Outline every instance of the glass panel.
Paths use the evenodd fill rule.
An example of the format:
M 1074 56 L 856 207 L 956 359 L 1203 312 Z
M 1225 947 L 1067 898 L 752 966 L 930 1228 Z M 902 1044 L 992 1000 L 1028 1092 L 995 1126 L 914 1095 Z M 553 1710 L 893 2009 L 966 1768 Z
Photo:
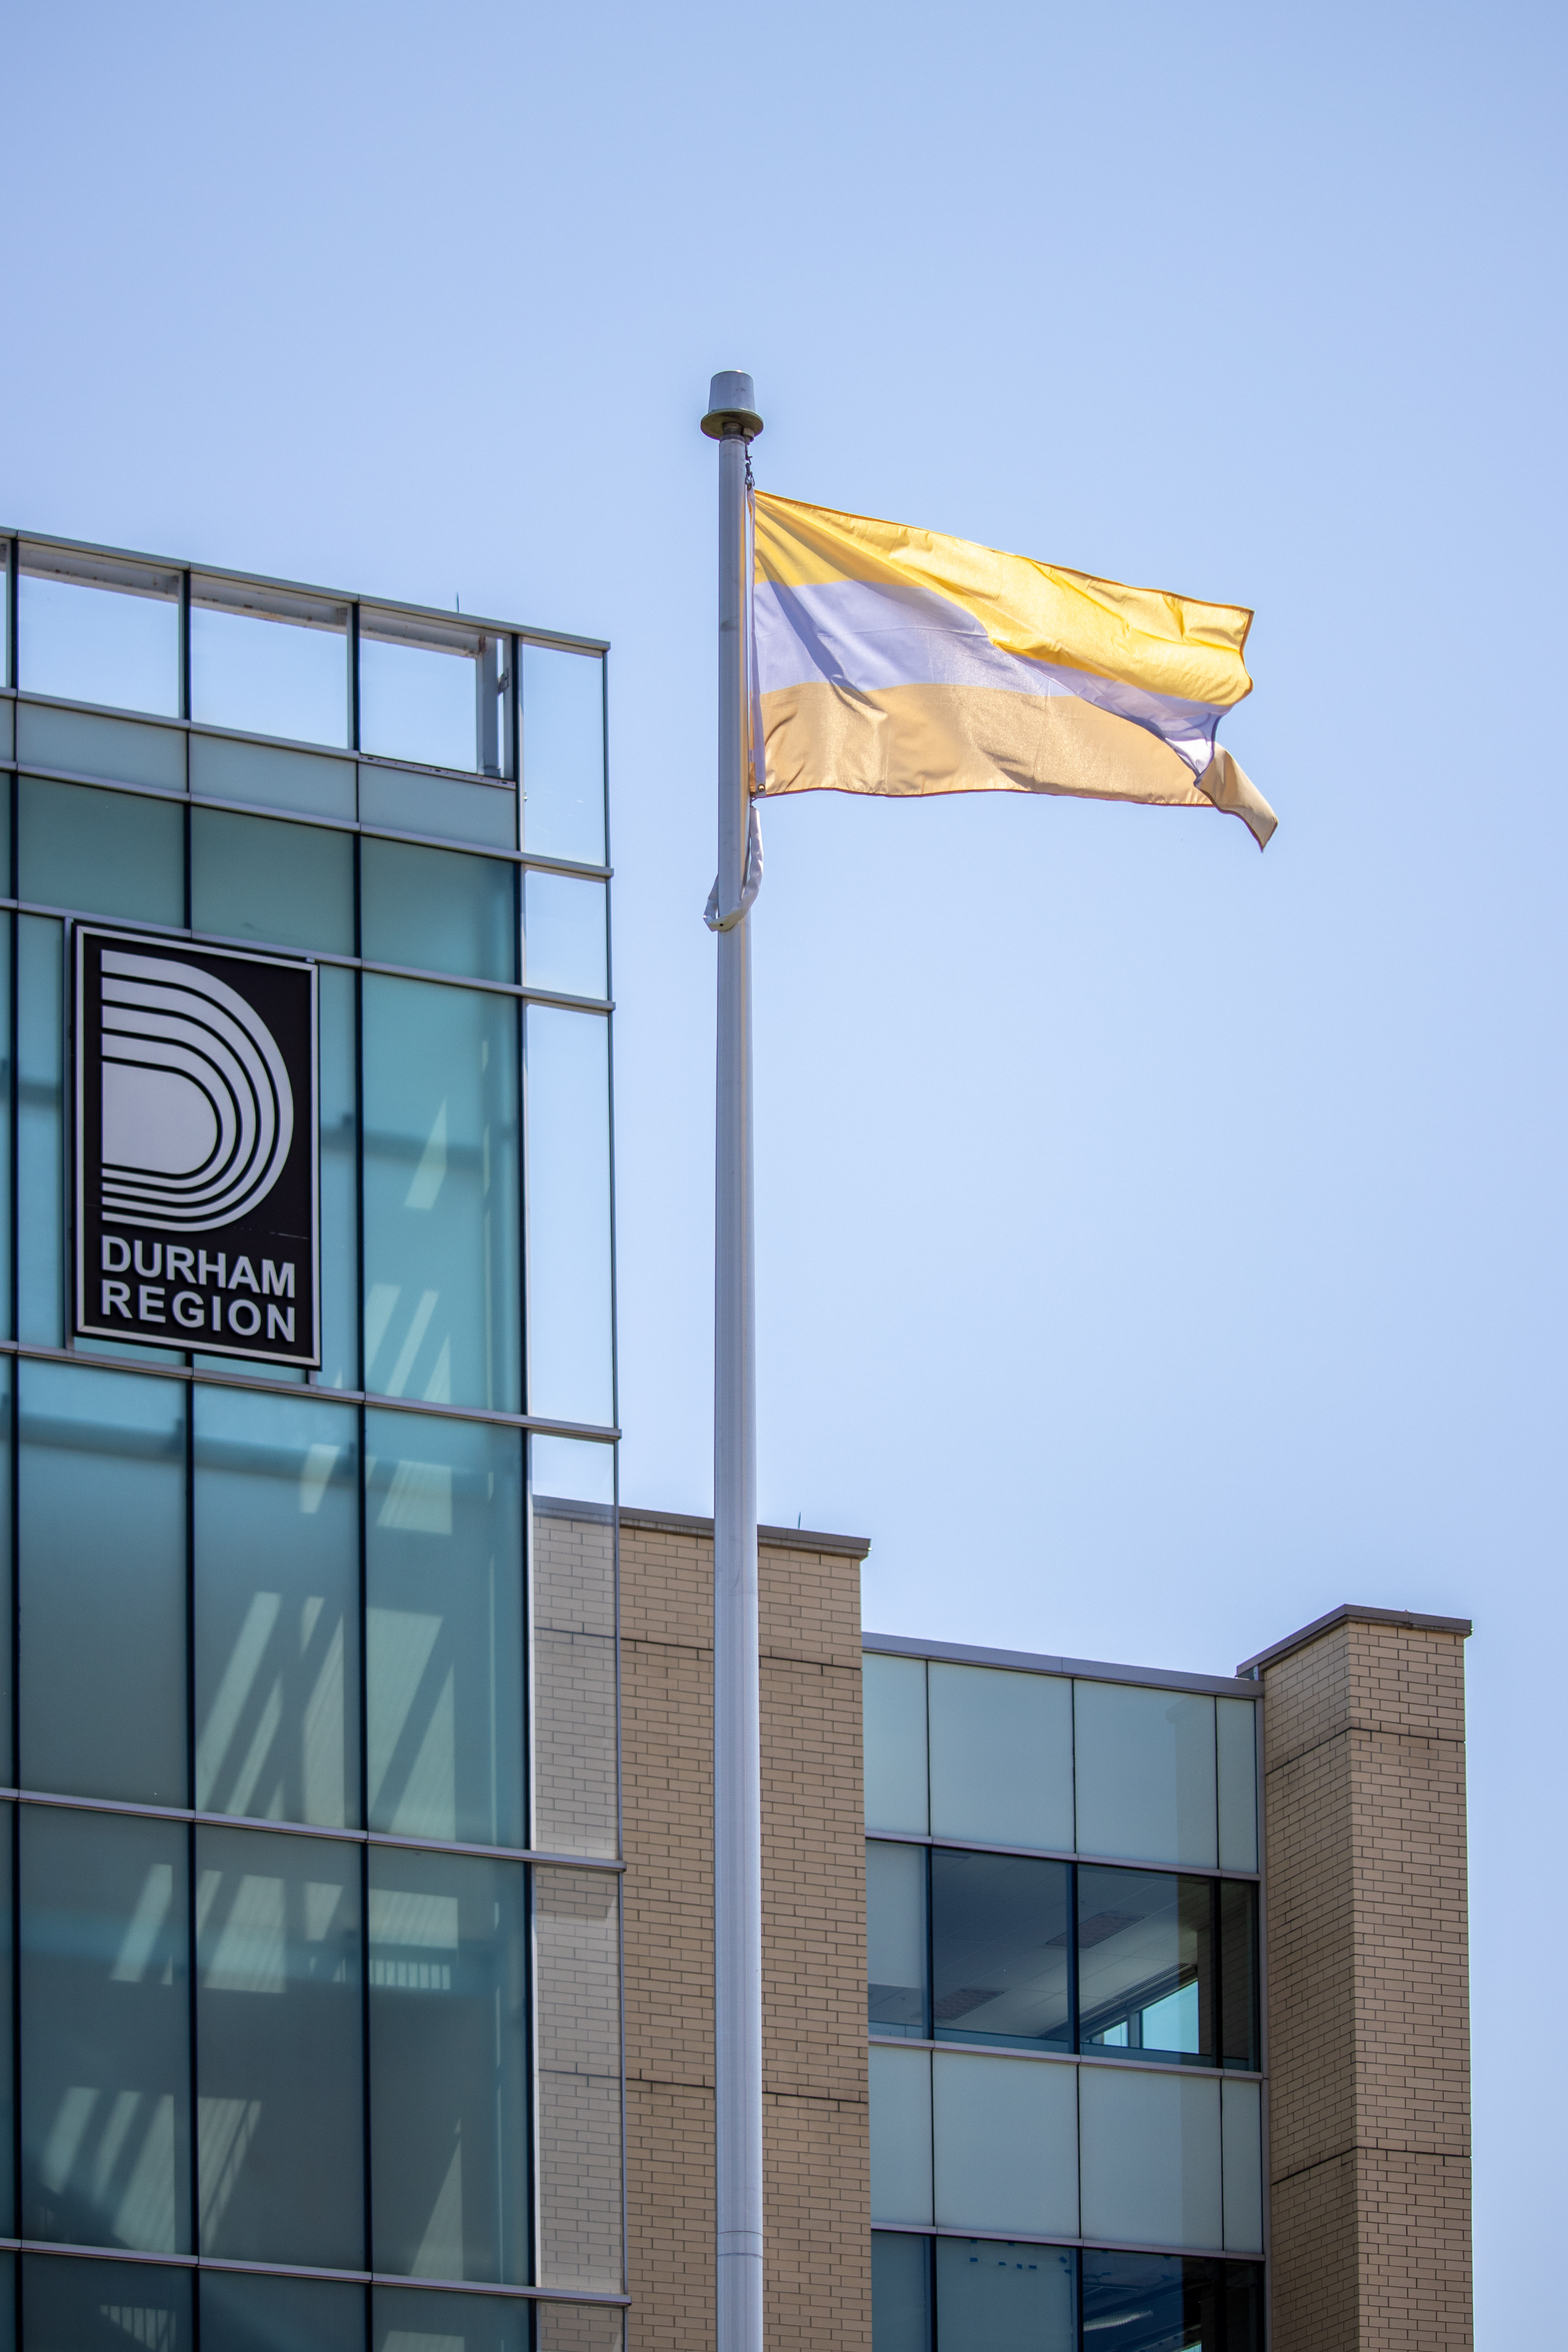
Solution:
M 1080 1680 L 1075 1685 L 1077 1847 L 1081 1853 L 1114 1858 L 1216 1866 L 1215 1717 L 1212 1697 Z
M 529 2305 L 527 2301 L 378 2286 L 374 2290 L 372 2338 L 374 2352 L 529 2352 Z
M 1258 1867 L 1257 1769 L 1255 1736 L 1257 1707 L 1254 1702 L 1222 1698 L 1215 1700 L 1216 1729 L 1219 1867 L 1229 1870 L 1256 1871 Z
M 1249 2321 L 1247 2287 L 1253 2275 L 1252 2266 L 1156 2255 L 1086 2251 L 1081 2257 L 1084 2335 L 1117 2347 L 1117 2352 L 1169 2352 L 1169 2347 L 1225 2346 L 1226 2352 L 1261 2352 L 1262 2336 Z M 1226 2273 L 1240 2273 L 1241 2293 L 1233 2305 L 1226 2294 Z
M 0 880 L 4 885 L 4 895 L 13 895 L 10 872 L 11 862 L 10 823 L 14 780 L 9 773 L 0 776 L 0 824 L 4 828 L 6 837 L 0 845 Z M 8 729 L 8 706 L 0 705 L 0 746 Z
M 937 2039 L 1041 2042 L 1070 2048 L 1071 1865 L 1062 1863 L 931 1850 L 932 2014 Z
M 0 705 L 0 756 L 9 759 L 14 756 L 15 743 L 15 704 L 7 698 Z M 4 589 L 6 574 L 4 562 L 0 559 L 0 626 L 4 626 Z M 0 670 L 4 667 L 5 655 L 0 650 Z
M 1226 2352 L 1264 2352 L 1264 2267 L 1260 2264 L 1232 2262 L 1221 2264 L 1219 2291 L 1224 2305 Z
M 107 556 L 24 545 L 21 551 L 19 684 L 26 691 L 173 717 L 180 715 L 179 572 Z
M 1071 2066 L 943 2053 L 934 2055 L 932 2082 L 935 2217 L 939 2225 L 1024 2230 L 1032 2233 L 1074 2236 L 1078 2231 L 1077 2088 Z
M 928 1830 L 926 1662 L 867 1652 L 862 1657 L 866 1821 L 868 1828 L 922 1834 Z
M 147 2347 L 147 2352 L 190 2352 L 194 2343 L 192 2322 L 193 2274 L 190 2271 L 146 2264 L 27 2255 L 23 2262 L 23 2335 L 27 2352 L 125 2352 L 128 2346 Z
M 533 1873 L 537 2025 L 538 2270 L 541 2285 L 619 2292 L 622 2275 L 620 2026 L 617 1881 L 612 1874 L 538 1868 Z
M 1077 2352 L 1074 2256 L 1069 2250 L 993 2241 L 962 2240 L 936 2242 L 936 2271 L 939 2343 L 960 2352 Z M 1170 2338 L 1173 2347 L 1188 2339 Z
M 0 1365 L 0 1595 L 11 1592 L 12 1432 L 11 1408 L 13 1361 L 7 1358 Z M 0 1770 L 9 1781 L 11 1771 L 14 1689 L 11 1626 L 0 1627 Z M 0 2220 L 7 2209 L 0 2196 Z
M 17 720 L 17 751 L 22 762 L 184 793 L 186 782 L 186 745 L 184 731 L 47 706 L 21 705 Z
M 13 1089 L 11 999 L 12 994 L 11 915 L 0 912 L 0 1334 L 9 1335 L 13 1328 L 13 1297 L 10 1237 L 11 1213 Z
M 344 746 L 348 739 L 347 606 L 283 590 L 197 577 L 192 581 L 191 638 L 191 716 L 197 721 L 322 744 Z
M 64 1333 L 63 968 L 61 922 L 47 918 L 17 918 L 17 999 L 16 1016 L 17 1226 L 27 1241 L 16 1267 L 18 1338 L 33 1344 L 59 1348 Z
M 928 1668 L 931 1826 L 935 1836 L 1073 1851 L 1072 1748 L 1072 1692 L 1068 1679 L 932 1662 Z
M 361 841 L 362 952 L 369 961 L 510 982 L 517 978 L 514 867 L 510 865 L 456 852 L 423 848 L 367 836 Z
M 199 1810 L 341 1827 L 359 1825 L 359 1490 L 356 1413 L 329 1404 L 199 1387 L 195 1390 L 195 1455 L 196 1805 Z
M 359 814 L 363 824 L 508 849 L 518 847 L 516 788 L 458 781 L 453 777 L 362 763 L 359 770 Z
M 176 928 L 184 923 L 184 811 L 178 802 L 24 777 L 19 780 L 18 845 L 20 898 L 87 913 L 133 919 Z
M 518 1012 L 514 1000 L 367 974 L 363 978 L 365 1384 L 385 1394 L 515 1411 L 520 1407 Z
M 546 2302 L 536 2305 L 536 2352 L 621 2352 L 624 2337 L 625 2311 L 616 2307 Z
M 527 1962 L 527 1884 L 524 1865 L 372 1847 L 369 1855 L 369 1927 L 372 2172 L 374 2187 L 373 2266 L 377 2270 L 445 2279 L 522 2284 L 529 2274 Z
M 177 1806 L 186 1803 L 184 1390 L 176 1381 L 28 1361 L 20 1367 L 19 1618 L 26 1672 L 20 1679 L 20 1770 L 26 1787 Z
M 616 1503 L 615 1444 L 535 1435 L 531 1438 L 531 1477 L 536 1509 L 557 1500 L 579 1500 L 610 1508 Z
M 176 1823 L 26 1806 L 20 1817 L 20 1965 L 25 2066 L 22 2092 L 23 2235 L 76 2244 L 119 2244 L 144 2252 L 190 2251 L 187 1832 Z
M 353 838 L 351 834 L 198 807 L 191 816 L 192 926 L 200 933 L 352 955 L 354 951 L 353 885 Z
M 366 1594 L 368 1809 L 370 1826 L 395 1833 L 467 1843 L 524 1846 L 522 1437 L 514 1429 L 372 1410 L 367 1414 Z
M 14 2154 L 15 2150 L 15 2091 L 11 2035 L 0 2035 L 0 2223 L 7 2236 L 14 2225 L 15 2207 Z M 0 1806 L 0 1871 L 4 1871 L 4 1895 L 0 1896 L 0 2016 L 8 2021 L 13 2017 L 14 1968 L 13 1906 L 10 1897 L 16 1807 L 9 1803 Z M 0 2286 L 0 2324 L 7 2317 L 3 2309 L 4 2289 Z M 0 2325 L 0 2347 L 6 2341 L 4 2326 Z
M 617 1851 L 616 1624 L 616 1540 L 613 1507 L 534 1496 L 532 1503 L 532 1630 L 534 1843 L 539 1849 L 613 1858 Z M 577 1446 L 574 1453 L 594 1455 L 605 1449 Z M 590 1461 L 584 1467 L 589 1477 L 600 1465 Z
M 531 644 L 522 647 L 521 689 L 523 741 L 523 846 L 536 853 L 594 864 L 605 863 L 605 807 L 604 674 L 602 658 Z
M 351 761 L 194 733 L 190 740 L 190 788 L 193 795 L 221 801 L 236 801 L 353 821 L 356 811 L 354 767 Z
M 203 2271 L 199 2284 L 202 2352 L 363 2352 L 365 2332 L 364 2291 L 358 2286 L 260 2275 Z
M 534 1005 L 526 1010 L 529 1187 L 529 1401 L 531 1412 L 569 1421 L 609 1424 L 614 1418 L 608 1025 L 605 1018 Z
M 202 2252 L 208 2254 L 312 2266 L 358 2268 L 363 2256 L 360 1850 L 320 1839 L 205 1828 L 197 1832 L 198 2178 Z
M 869 2051 L 870 2208 L 873 2221 L 930 2226 L 932 2221 L 931 2110 L 931 2052 L 873 2045 Z
M 1224 2243 L 1228 2251 L 1259 2254 L 1263 2250 L 1263 2216 L 1261 2126 L 1261 2084 L 1232 2081 L 1222 2084 Z
M 927 1849 L 921 1846 L 868 1843 L 866 1853 L 868 2016 L 871 2031 L 926 2039 L 929 2032 L 927 1993 Z
M 1221 1882 L 1217 1889 L 1222 2063 L 1226 2066 L 1248 2071 L 1259 2068 L 1258 1891 L 1247 1882 Z
M 1125 2051 L 1184 2063 L 1213 2064 L 1215 2057 L 1211 1937 L 1213 1881 L 1080 1865 L 1078 1888 L 1079 2046 L 1083 2051 Z
M 603 999 L 607 996 L 607 887 L 604 884 L 551 873 L 524 869 L 524 980 L 532 987 Z
M 871 2238 L 872 2352 L 930 2352 L 931 2318 L 931 2241 L 920 2235 L 874 2231 Z
M 316 1379 L 322 1387 L 356 1388 L 360 1382 L 358 1093 L 357 975 L 325 964 L 318 969 L 319 1038 L 321 1366 Z
M 360 656 L 361 748 L 373 755 L 442 767 L 499 774 L 502 772 L 504 639 L 458 623 L 446 625 L 423 615 L 363 610 L 361 618 Z
M 1082 2235 L 1087 2238 L 1214 2250 L 1222 2243 L 1219 2080 L 1110 2065 L 1079 2069 Z

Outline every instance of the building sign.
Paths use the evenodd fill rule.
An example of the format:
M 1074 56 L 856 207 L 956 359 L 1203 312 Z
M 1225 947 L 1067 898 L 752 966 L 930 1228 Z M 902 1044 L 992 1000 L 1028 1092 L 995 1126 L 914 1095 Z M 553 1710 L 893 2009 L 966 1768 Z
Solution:
M 320 1362 L 316 970 L 307 961 L 189 947 L 165 938 L 78 924 L 75 933 L 76 1332 L 309 1367 Z

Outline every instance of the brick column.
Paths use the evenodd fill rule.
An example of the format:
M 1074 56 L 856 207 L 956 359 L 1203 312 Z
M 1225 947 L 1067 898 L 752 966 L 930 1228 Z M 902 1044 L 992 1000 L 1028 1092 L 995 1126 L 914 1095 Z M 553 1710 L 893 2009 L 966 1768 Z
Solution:
M 765 2322 L 769 2352 L 870 2352 L 869 2229 L 858 1569 L 868 1546 L 858 1539 L 763 1528 L 760 1547 L 764 1997 Z M 637 2352 L 711 2352 L 714 2330 L 711 1702 L 711 1521 L 626 1510 L 621 1517 L 622 1755 L 625 1838 L 629 2338 Z
M 1463 1645 L 1469 1622 L 1344 1606 L 1242 1666 L 1264 1680 L 1273 2352 L 1469 2352 L 1472 2341 Z

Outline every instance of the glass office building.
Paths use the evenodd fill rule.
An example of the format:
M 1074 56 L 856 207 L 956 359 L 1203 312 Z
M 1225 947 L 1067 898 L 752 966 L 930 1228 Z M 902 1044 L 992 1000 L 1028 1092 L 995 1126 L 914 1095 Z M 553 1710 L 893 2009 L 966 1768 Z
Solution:
M 1262 2352 L 1266 2230 L 1258 1685 L 868 1637 L 864 1663 L 874 2345 L 877 2352 Z
M 5 1994 L 11 2030 L 0 2042 L 0 2342 L 30 2352 L 615 2352 L 624 2312 L 614 1349 L 604 646 L 555 635 L 37 539 L 0 540 L 4 906 L 0 908 L 0 1366 L 10 1605 L 5 1615 Z M 82 923 L 109 937 L 129 969 L 308 970 L 318 1026 L 314 1066 L 289 1099 L 319 1185 L 319 1315 L 272 1263 L 224 1254 L 172 1216 L 80 1257 L 80 1157 L 99 1097 L 83 1087 L 73 941 Z M 161 1073 L 136 1081 L 146 1184 L 177 1184 L 193 1094 L 166 1021 Z

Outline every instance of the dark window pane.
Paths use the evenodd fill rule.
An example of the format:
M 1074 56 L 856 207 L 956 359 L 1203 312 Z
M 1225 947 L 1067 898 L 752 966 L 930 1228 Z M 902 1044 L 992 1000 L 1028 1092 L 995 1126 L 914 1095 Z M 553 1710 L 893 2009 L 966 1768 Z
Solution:
M 932 2018 L 936 2038 L 980 2042 L 1028 2042 L 1067 2045 L 1070 2038 L 1070 1865 L 1061 1863 L 934 1849 L 931 1855 Z
M 1074 2257 L 1070 2251 L 1047 2246 L 983 2240 L 941 2239 L 935 2244 L 938 2344 L 946 2352 L 1076 2352 Z
M 475 1423 L 373 1411 L 366 1414 L 367 1710 L 369 1826 L 405 1835 L 467 1843 L 525 1845 L 523 1748 L 523 1456 L 521 1433 Z
M 869 2024 L 874 2031 L 922 2038 L 928 2034 L 926 1880 L 928 1850 L 921 1846 L 869 1842 L 867 1847 L 867 1919 Z
M 1258 1898 L 1256 1886 L 1249 1883 L 1225 1881 L 1218 1886 L 1220 1997 L 1223 2063 L 1239 2069 L 1257 2070 L 1260 2063 L 1258 2010 Z
M 27 2255 L 23 2263 L 23 2341 L 28 2352 L 127 2352 L 127 2347 L 144 2347 L 144 2352 L 189 2352 L 194 2341 L 192 2325 L 193 2273 L 188 2270 L 96 2260 Z
M 364 2352 L 364 2289 L 347 2284 L 205 2271 L 199 2275 L 202 2352 Z
M 7 1587 L 11 1551 L 12 1451 L 11 1398 L 15 1360 L 7 1359 L 0 1366 L 0 1591 Z M 0 1756 L 7 1780 L 10 1776 L 13 1694 L 11 1625 L 7 1622 L 0 1631 Z
M 365 1384 L 384 1394 L 515 1412 L 521 1396 L 520 1340 L 519 1055 L 517 1002 L 453 987 L 366 975 L 363 980 Z
M 20 780 L 18 814 L 19 897 L 39 903 L 88 913 L 137 919 L 177 928 L 184 921 L 184 810 L 180 802 L 26 777 Z
M 203 1829 L 197 1839 L 198 2084 L 198 2172 L 202 2252 L 211 2254 L 322 2267 L 359 2268 L 363 2254 L 360 1850 L 325 1841 L 251 1832 Z
M 507 982 L 517 979 L 517 923 L 513 866 L 491 859 L 366 837 L 362 841 L 362 953 L 370 961 Z
M 173 1381 L 32 1362 L 21 1367 L 20 1494 L 21 1753 L 23 1786 L 179 1806 L 186 1801 L 184 1391 Z
M 7 2235 L 13 2226 L 15 2209 L 14 2156 L 15 2147 L 13 2054 L 9 2035 L 0 2036 L 0 2226 Z M 12 1906 L 7 1895 L 0 1895 L 0 2017 L 8 2020 L 12 2014 L 14 1953 Z M 12 1847 L 16 1831 L 16 1807 L 8 1804 L 0 1807 L 0 1871 L 5 1874 L 0 1885 L 8 1889 L 11 1884 Z M 0 2284 L 0 2322 L 4 2322 L 5 2285 Z M 0 2325 L 0 2348 L 8 2340 Z
M 915 2234 L 872 2231 L 872 2352 L 926 2352 L 931 2341 L 931 2240 Z
M 189 2251 L 187 1834 L 182 1824 L 25 1806 L 20 1822 L 22 2032 L 26 2059 L 23 2087 L 23 2235 L 79 2244 L 117 2244 L 149 2252 Z
M 373 1847 L 370 1853 L 369 1935 L 374 2269 L 437 2278 L 521 2284 L 528 2277 L 527 1887 L 524 1865 Z
M 0 913 L 0 1335 L 12 1333 L 13 1276 L 10 1248 L 11 1139 L 13 1125 L 11 1017 L 11 915 Z M 0 793 L 0 822 L 4 821 L 5 793 Z
M 1257 2320 L 1258 2299 L 1249 2282 L 1260 2276 L 1255 2265 L 1225 2263 L 1205 2259 L 1085 2251 L 1081 2256 L 1084 2337 L 1115 2344 L 1118 2352 L 1174 2352 L 1174 2347 L 1225 2347 L 1225 2352 L 1259 2352 L 1262 2341 Z M 1234 2314 L 1234 2326 L 1222 2336 L 1225 2318 Z M 1240 2274 L 1232 2288 L 1230 2274 Z
M 1079 1872 L 1079 2048 L 1088 2051 L 1133 2051 L 1175 2063 L 1214 2063 L 1211 1914 L 1213 1881 L 1081 1865 Z
M 527 2301 L 419 2290 L 377 2288 L 374 2291 L 372 2340 L 374 2352 L 528 2352 L 531 2307 Z
M 196 1806 L 201 1810 L 345 1828 L 359 1825 L 359 1496 L 357 1415 L 348 1407 L 198 1387 L 195 1391 Z
M 191 814 L 192 920 L 196 931 L 279 945 L 353 954 L 353 835 L 345 833 L 198 807 Z

